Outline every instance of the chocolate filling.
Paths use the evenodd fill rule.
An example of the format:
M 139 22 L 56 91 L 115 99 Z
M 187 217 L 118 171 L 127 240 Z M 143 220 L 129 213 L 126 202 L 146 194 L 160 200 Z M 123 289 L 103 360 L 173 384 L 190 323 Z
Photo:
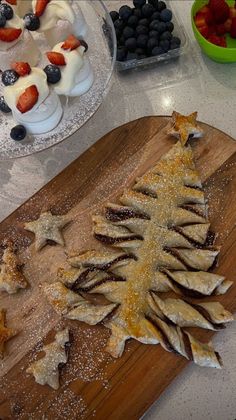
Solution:
M 189 338 L 187 334 L 182 330 L 181 329 L 184 344 L 185 350 L 189 359 L 189 360 L 193 360 L 194 358 L 193 359 L 193 354 Z
M 86 287 L 81 287 L 81 289 L 85 292 L 89 292 L 93 290 L 95 288 L 99 286 L 108 282 L 125 282 L 126 280 L 126 279 L 119 276 L 119 278 L 117 275 L 117 277 L 113 275 L 98 281 L 91 285 Z
M 173 285 L 177 287 L 183 296 L 184 295 L 194 298 L 201 298 L 205 297 L 205 295 L 199 292 L 192 289 L 185 288 L 185 287 L 180 284 L 175 280 L 164 270 L 162 272 L 164 273 L 173 284 Z
M 149 197 L 156 199 L 158 198 L 157 194 L 153 192 L 146 190 L 143 188 L 139 188 L 135 189 L 135 191 Z
M 107 245 L 113 245 L 115 244 L 124 242 L 129 241 L 139 240 L 143 240 L 143 237 L 140 235 L 133 235 L 126 237 L 122 237 L 114 238 L 104 235 L 95 233 L 94 236 L 96 239 L 103 243 Z
M 107 220 L 114 222 L 117 222 L 126 220 L 132 218 L 137 218 L 146 220 L 150 220 L 150 218 L 149 216 L 127 208 L 125 208 L 117 209 L 109 207 L 107 208 L 106 209 L 105 216 Z
M 161 334 L 163 342 L 167 350 L 176 354 L 179 354 L 176 350 L 171 344 L 165 332 L 152 317 L 148 316 L 146 316 L 146 319 L 150 322 L 151 322 L 154 327 L 156 327 L 160 334 Z
M 192 185 L 184 184 L 184 186 L 191 189 L 198 190 L 203 192 L 203 188 L 195 185 Z

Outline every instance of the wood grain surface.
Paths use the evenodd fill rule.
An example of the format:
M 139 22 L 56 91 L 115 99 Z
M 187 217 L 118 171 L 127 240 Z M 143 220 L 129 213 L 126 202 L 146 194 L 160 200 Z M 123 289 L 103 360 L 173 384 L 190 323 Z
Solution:
M 158 397 L 188 362 L 182 358 L 165 351 L 159 346 L 144 345 L 133 341 L 129 342 L 121 359 L 114 360 L 103 350 L 110 332 L 101 325 L 91 327 L 76 321 L 62 321 L 55 313 L 44 299 L 40 287 L 41 283 L 55 281 L 58 268 L 66 266 L 66 256 L 90 248 L 100 247 L 93 238 L 91 232 L 91 214 L 100 211 L 106 202 L 114 199 L 121 194 L 122 190 L 155 163 L 176 141 L 166 135 L 166 127 L 169 117 L 145 117 L 118 128 L 105 136 L 5 220 L 0 224 L 0 243 L 6 237 L 13 239 L 17 243 L 20 258 L 24 264 L 24 272 L 30 283 L 30 288 L 11 296 L 1 293 L 0 308 L 6 308 L 8 326 L 19 330 L 18 335 L 6 344 L 6 357 L 0 363 L 0 419 L 7 419 L 114 419 L 138 419 Z M 197 167 L 205 184 L 205 190 L 209 200 L 211 222 L 213 230 L 218 233 L 217 244 L 221 246 L 219 264 L 215 271 L 234 281 L 235 274 L 236 238 L 236 142 L 225 134 L 205 124 L 201 124 L 205 133 L 204 138 L 192 141 Z M 53 339 L 56 330 L 65 325 L 69 325 L 72 341 L 67 365 L 61 368 L 61 386 L 58 391 L 36 384 L 32 376 L 28 375 L 25 371 L 31 361 L 40 356 L 41 345 Z M 42 211 L 50 209 L 55 214 L 69 214 L 71 222 L 64 230 L 66 245 L 65 249 L 59 246 L 48 246 L 38 253 L 34 250 L 33 235 L 23 229 L 24 221 L 36 219 Z M 236 311 L 236 285 L 229 292 L 218 299 L 230 310 Z M 195 329 L 195 336 L 206 341 L 210 339 L 212 332 Z

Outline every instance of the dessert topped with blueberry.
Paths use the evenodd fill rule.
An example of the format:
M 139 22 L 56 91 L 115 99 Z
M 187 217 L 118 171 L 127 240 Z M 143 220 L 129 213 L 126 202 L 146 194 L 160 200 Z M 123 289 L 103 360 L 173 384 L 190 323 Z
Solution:
M 174 27 L 172 20 L 172 11 L 168 9 L 165 2 L 160 0 L 133 0 L 133 8 L 127 5 L 123 5 L 118 11 L 111 11 L 110 14 L 113 21 L 116 33 L 118 46 L 117 55 L 117 61 L 124 61 L 136 59 L 142 59 L 154 56 L 158 56 L 180 47 L 181 39 L 173 35 Z

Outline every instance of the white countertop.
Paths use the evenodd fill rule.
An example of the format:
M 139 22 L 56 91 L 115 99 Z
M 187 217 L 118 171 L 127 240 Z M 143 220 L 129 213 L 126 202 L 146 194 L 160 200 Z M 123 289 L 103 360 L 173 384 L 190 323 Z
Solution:
M 192 55 L 197 60 L 191 77 L 171 83 L 171 87 L 160 87 L 157 73 L 155 78 L 144 72 L 139 80 L 138 84 L 130 83 L 114 74 L 112 87 L 104 102 L 91 120 L 78 132 L 62 143 L 52 148 L 29 157 L 21 158 L 0 163 L 0 220 L 2 220 L 101 137 L 112 129 L 134 119 L 147 115 L 170 115 L 174 109 L 185 114 L 197 110 L 199 120 L 206 122 L 222 130 L 236 138 L 236 64 L 226 65 L 217 64 L 202 55 L 199 48 L 194 39 L 191 27 L 190 16 L 191 1 L 185 1 L 171 0 L 172 8 L 178 12 L 183 21 L 187 33 L 190 38 Z M 235 395 L 236 379 L 236 323 L 222 332 L 218 333 L 214 340 L 215 347 L 221 354 L 225 366 L 222 371 L 203 369 L 190 365 L 184 370 L 146 414 L 145 419 L 172 420 L 199 420 L 203 418 L 209 420 L 236 420 L 236 399 Z

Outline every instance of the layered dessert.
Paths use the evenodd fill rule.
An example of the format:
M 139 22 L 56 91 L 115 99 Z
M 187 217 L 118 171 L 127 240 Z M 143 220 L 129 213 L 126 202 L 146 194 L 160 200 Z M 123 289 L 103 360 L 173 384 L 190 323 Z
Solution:
M 88 48 L 86 41 L 78 40 L 75 36 L 71 35 L 64 41 L 54 46 L 53 50 L 47 53 L 47 57 L 51 64 L 59 67 L 60 73 L 60 79 L 54 85 L 55 92 L 59 95 L 74 96 L 79 96 L 87 92 L 91 87 L 94 81 L 94 77 L 91 65 L 89 59 L 84 55 Z
M 34 40 L 29 31 L 24 28 L 24 23 L 22 19 L 15 13 L 14 7 L 7 3 L 0 3 L 0 54 L 1 52 L 0 69 L 3 71 L 11 67 L 10 66 L 11 62 L 17 61 L 21 61 L 28 62 L 32 66 L 36 65 L 38 61 L 40 56 L 40 52 Z
M 60 120 L 63 113 L 60 101 L 55 91 L 50 91 L 47 81 L 47 76 L 43 70 L 35 67 L 31 68 L 28 63 L 17 62 L 12 64 L 12 68 L 4 72 L 2 76 L 3 83 L 5 84 L 4 93 L 5 102 L 12 111 L 13 117 L 15 121 L 23 125 L 30 134 L 41 134 L 50 131 L 56 127 Z
M 48 42 L 51 47 L 57 43 L 63 41 L 68 35 L 72 33 L 78 37 L 84 37 L 86 33 L 87 29 L 87 25 L 84 18 L 80 8 L 77 3 L 71 5 L 67 0 L 33 0 L 32 3 L 33 12 L 39 17 L 40 21 L 40 27 L 38 30 L 39 32 L 43 32 Z

